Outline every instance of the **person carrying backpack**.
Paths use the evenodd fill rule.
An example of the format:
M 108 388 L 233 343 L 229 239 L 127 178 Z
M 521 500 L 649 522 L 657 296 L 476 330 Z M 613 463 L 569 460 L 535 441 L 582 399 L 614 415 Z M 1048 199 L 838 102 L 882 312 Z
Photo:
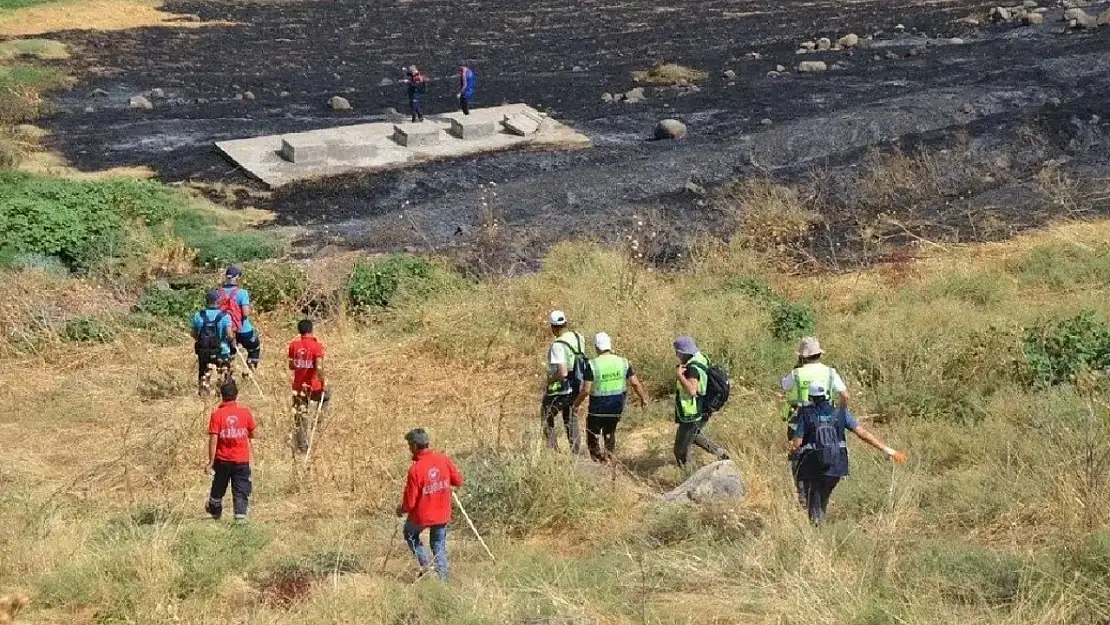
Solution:
M 802 338 L 796 353 L 798 359 L 796 367 L 782 379 L 781 385 L 786 401 L 784 417 L 787 422 L 787 441 L 793 441 L 798 410 L 809 403 L 809 387 L 815 383 L 832 393 L 829 399 L 833 406 L 839 408 L 847 408 L 849 396 L 846 386 L 837 370 L 820 362 L 823 352 L 817 338 L 811 336 Z M 790 456 L 791 475 L 798 475 L 798 457 Z M 795 483 L 800 502 L 804 500 L 801 483 Z
M 828 392 L 821 381 L 809 384 L 807 402 L 797 410 L 797 425 L 791 443 L 791 457 L 797 457 L 796 481 L 800 484 L 809 518 L 813 524 L 821 524 L 825 517 L 830 496 L 840 480 L 849 475 L 848 451 L 845 431 L 849 430 L 868 444 L 884 452 L 898 465 L 906 462 L 906 455 L 888 446 L 858 423 L 845 407 L 837 408 L 828 400 Z
M 230 315 L 221 310 L 220 303 L 223 294 L 220 289 L 212 289 L 207 294 L 206 299 L 207 307 L 194 314 L 191 323 L 191 333 L 194 339 L 194 349 L 198 362 L 198 395 L 203 396 L 210 388 L 210 374 L 212 367 L 221 373 L 221 377 L 226 376 L 229 370 L 231 351 L 231 343 L 234 337 Z
M 541 406 L 542 421 L 548 448 L 558 450 L 558 437 L 554 415 L 561 413 L 572 454 L 580 454 L 580 438 L 578 421 L 572 407 L 581 390 L 587 360 L 584 353 L 585 343 L 581 334 L 569 330 L 567 318 L 563 311 L 555 310 L 549 316 L 551 334 L 555 337 L 547 352 L 547 387 Z
M 707 357 L 700 352 L 693 338 L 681 335 L 672 343 L 679 363 L 677 367 L 675 401 L 675 421 L 677 425 L 673 451 L 678 465 L 684 469 L 688 464 L 691 445 L 695 445 L 716 456 L 718 460 L 725 460 L 730 457 L 722 447 L 707 437 L 703 431 L 714 410 L 719 409 L 727 395 L 727 379 L 721 380 L 723 372 L 711 366 Z M 712 376 L 715 387 L 723 383 L 723 389 L 714 389 L 713 394 L 708 393 Z
M 476 74 L 466 61 L 460 61 L 459 66 L 459 80 L 460 78 L 458 98 L 461 110 L 465 115 L 469 115 L 470 111 L 470 105 L 475 96 L 476 83 Z
M 587 434 L 587 446 L 591 457 L 597 462 L 606 462 L 615 450 L 615 431 L 625 408 L 628 386 L 634 391 L 640 408 L 646 407 L 646 397 L 643 386 L 628 360 L 613 353 L 611 339 L 607 333 L 602 332 L 595 335 L 595 347 L 599 356 L 589 361 L 585 369 L 583 384 L 575 402 L 575 409 L 589 398 L 586 426 Z
M 247 366 L 252 371 L 256 370 L 259 365 L 261 353 L 261 342 L 250 317 L 252 311 L 250 301 L 249 292 L 245 289 L 240 288 L 239 284 L 242 273 L 238 267 L 232 266 L 226 269 L 220 304 L 221 309 L 229 314 L 235 334 L 235 342 L 240 346 L 247 350 Z M 245 371 L 244 376 L 249 374 Z

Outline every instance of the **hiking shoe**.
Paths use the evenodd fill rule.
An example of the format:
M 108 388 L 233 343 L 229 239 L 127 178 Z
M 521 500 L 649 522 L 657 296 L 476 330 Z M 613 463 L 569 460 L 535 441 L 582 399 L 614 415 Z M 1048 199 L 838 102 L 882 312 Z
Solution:
M 205 506 L 205 512 L 211 516 L 215 520 L 220 520 L 222 513 L 222 509 L 214 507 L 209 501 Z

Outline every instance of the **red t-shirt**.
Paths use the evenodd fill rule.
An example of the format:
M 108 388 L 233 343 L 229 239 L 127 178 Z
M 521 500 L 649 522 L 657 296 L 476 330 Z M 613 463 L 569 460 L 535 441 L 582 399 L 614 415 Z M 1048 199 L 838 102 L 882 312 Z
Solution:
M 306 386 L 314 393 L 323 389 L 323 383 L 317 376 L 317 366 L 318 360 L 323 358 L 325 354 L 323 345 L 313 335 L 304 335 L 290 342 L 288 349 L 288 357 L 293 367 L 293 376 L 292 389 L 296 392 L 302 392 Z
M 238 404 L 234 401 L 228 401 L 221 404 L 211 413 L 208 430 L 209 435 L 217 435 L 217 442 L 215 460 L 238 463 L 248 463 L 250 459 L 250 441 L 256 426 L 254 418 L 249 408 Z
M 460 487 L 463 483 L 463 477 L 450 459 L 446 456 L 428 449 L 418 452 L 409 470 L 401 507 L 412 523 L 424 527 L 445 524 L 451 520 L 452 510 L 452 487 Z

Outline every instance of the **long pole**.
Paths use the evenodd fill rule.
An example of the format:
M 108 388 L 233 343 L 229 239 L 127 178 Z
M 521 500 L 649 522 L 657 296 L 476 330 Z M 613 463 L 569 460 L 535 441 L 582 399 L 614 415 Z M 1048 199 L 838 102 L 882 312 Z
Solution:
M 321 389 L 321 395 L 317 405 L 312 425 L 309 434 L 309 439 L 305 457 L 305 465 L 308 465 L 313 446 L 315 431 L 317 427 L 322 409 L 322 405 L 324 401 L 324 389 Z
M 400 528 L 403 520 L 396 525 L 387 548 L 386 553 L 381 568 L 380 573 L 384 573 L 387 564 L 391 556 L 396 539 L 400 531 Z
M 248 364 L 242 350 L 237 348 L 236 352 L 248 375 L 262 399 L 265 399 L 265 395 L 255 376 L 256 371 L 251 369 Z
M 452 490 L 452 497 L 455 504 L 458 508 L 472 531 L 492 561 L 496 561 L 496 559 L 477 530 L 463 506 L 458 498 L 456 493 Z

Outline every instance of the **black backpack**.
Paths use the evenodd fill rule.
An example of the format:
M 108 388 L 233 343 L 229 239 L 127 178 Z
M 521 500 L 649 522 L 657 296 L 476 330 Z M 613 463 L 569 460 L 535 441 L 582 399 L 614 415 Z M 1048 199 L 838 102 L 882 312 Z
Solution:
M 844 449 L 841 444 L 840 435 L 841 425 L 839 415 L 834 413 L 831 420 L 823 420 L 821 414 L 814 411 L 809 416 L 813 421 L 814 433 L 808 460 L 812 468 L 818 472 L 823 473 L 833 468 L 840 462 Z
M 720 411 L 727 402 L 730 394 L 730 381 L 728 373 L 720 365 L 712 364 L 707 368 L 697 363 L 691 363 L 691 366 L 704 370 L 707 375 L 707 382 L 705 395 L 701 399 L 702 411 L 706 413 L 714 413 Z
M 588 366 L 588 360 L 581 347 L 583 339 L 580 334 L 574 333 L 579 345 L 577 348 L 566 342 L 558 339 L 556 342 L 564 345 L 574 354 L 574 365 L 568 370 L 567 381 L 569 384 L 573 395 L 577 396 L 580 392 L 584 383 L 586 366 Z
M 197 332 L 195 346 L 195 351 L 197 355 L 207 358 L 213 358 L 219 355 L 221 351 L 221 346 L 223 339 L 219 331 L 219 325 L 228 313 L 222 311 L 210 319 L 204 312 L 201 313 L 202 325 Z

